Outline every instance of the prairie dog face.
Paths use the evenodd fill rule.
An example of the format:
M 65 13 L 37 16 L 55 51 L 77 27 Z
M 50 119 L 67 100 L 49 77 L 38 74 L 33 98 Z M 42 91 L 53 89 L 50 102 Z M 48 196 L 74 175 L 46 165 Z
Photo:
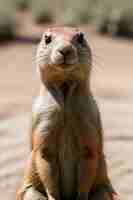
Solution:
M 43 34 L 42 39 L 38 47 L 36 59 L 37 66 L 38 66 L 40 70 L 44 80 L 57 82 L 55 81 L 59 80 L 58 81 L 70 79 L 79 79 L 87 78 L 87 72 L 89 72 L 91 67 L 92 61 L 91 51 L 87 41 L 84 33 L 80 32 L 78 29 L 69 27 L 59 27 L 57 28 L 51 28 L 49 29 Z

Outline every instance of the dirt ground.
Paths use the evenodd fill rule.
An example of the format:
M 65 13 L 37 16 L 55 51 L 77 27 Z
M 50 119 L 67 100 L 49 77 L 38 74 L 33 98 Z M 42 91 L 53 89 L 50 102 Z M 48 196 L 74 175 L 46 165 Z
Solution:
M 120 194 L 122 200 L 133 200 L 133 191 L 132 187 L 133 183 L 133 158 L 132 154 L 133 150 L 133 85 L 132 81 L 133 71 L 133 41 L 129 41 L 120 39 L 113 39 L 99 36 L 90 30 L 88 34 L 88 29 L 86 28 L 91 47 L 92 47 L 94 62 L 93 61 L 92 84 L 92 89 L 99 106 L 101 113 L 105 135 L 105 153 L 107 157 L 109 170 L 109 174 L 116 189 Z M 7 200 L 11 200 L 15 199 L 15 195 L 16 189 L 21 181 L 21 178 L 23 174 L 23 168 L 29 152 L 28 136 L 28 132 L 30 125 L 30 116 L 32 100 L 38 92 L 39 84 L 34 61 L 36 46 L 35 44 L 20 42 L 13 42 L 6 45 L 2 45 L 0 48 L 0 156 L 0 193 L 1 199 Z M 40 34 L 41 29 L 36 31 Z

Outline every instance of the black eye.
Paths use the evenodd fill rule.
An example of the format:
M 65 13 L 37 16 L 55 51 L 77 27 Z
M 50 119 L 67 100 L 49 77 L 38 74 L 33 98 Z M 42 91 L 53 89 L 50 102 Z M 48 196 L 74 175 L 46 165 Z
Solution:
M 84 41 L 84 34 L 81 32 L 80 32 L 77 37 L 77 39 L 78 43 L 82 44 Z
M 52 42 L 52 36 L 50 35 L 46 35 L 44 36 L 45 40 L 45 43 L 48 44 Z

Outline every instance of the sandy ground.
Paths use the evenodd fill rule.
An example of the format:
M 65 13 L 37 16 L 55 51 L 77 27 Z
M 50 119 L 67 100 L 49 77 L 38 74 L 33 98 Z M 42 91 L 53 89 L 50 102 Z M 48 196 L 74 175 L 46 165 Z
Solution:
M 104 38 L 95 34 L 94 32 L 90 31 L 89 36 L 89 40 L 93 51 L 94 65 L 92 75 L 92 89 L 101 111 L 101 113 L 105 135 L 105 153 L 107 157 L 109 169 L 109 174 L 115 187 L 121 196 L 121 200 L 133 200 L 133 191 L 132 187 L 133 183 L 133 157 L 132 155 L 133 149 L 133 91 L 132 87 L 133 65 L 133 42 L 120 39 L 118 40 L 108 38 Z M 32 100 L 38 91 L 39 82 L 36 74 L 36 70 L 34 60 L 36 45 L 32 44 L 14 42 L 0 47 L 0 181 L 0 198 L 6 200 L 11 200 L 15 199 L 15 195 L 16 189 L 21 181 L 23 173 L 23 168 L 29 152 L 28 136 L 28 132 L 30 124 L 30 113 Z

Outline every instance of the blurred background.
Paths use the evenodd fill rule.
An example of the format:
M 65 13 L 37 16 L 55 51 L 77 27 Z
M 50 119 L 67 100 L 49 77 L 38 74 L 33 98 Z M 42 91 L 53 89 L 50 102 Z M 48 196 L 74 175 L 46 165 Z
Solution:
M 22 181 L 23 169 L 29 153 L 29 134 L 31 111 L 32 102 L 34 98 L 38 93 L 39 87 L 39 81 L 36 73 L 35 58 L 36 47 L 44 30 L 49 26 L 62 25 L 78 26 L 87 34 L 93 54 L 93 66 L 91 84 L 93 93 L 98 103 L 101 113 L 104 128 L 105 148 L 105 153 L 107 158 L 109 170 L 109 175 L 111 178 L 114 186 L 122 198 L 120 199 L 133 200 L 133 158 L 132 154 L 133 150 L 133 82 L 132 84 L 133 76 L 133 2 L 129 0 L 124 1 L 120 0 L 37 0 L 0 0 L 0 198 L 6 200 L 11 200 L 15 199 L 15 195 L 16 189 Z

